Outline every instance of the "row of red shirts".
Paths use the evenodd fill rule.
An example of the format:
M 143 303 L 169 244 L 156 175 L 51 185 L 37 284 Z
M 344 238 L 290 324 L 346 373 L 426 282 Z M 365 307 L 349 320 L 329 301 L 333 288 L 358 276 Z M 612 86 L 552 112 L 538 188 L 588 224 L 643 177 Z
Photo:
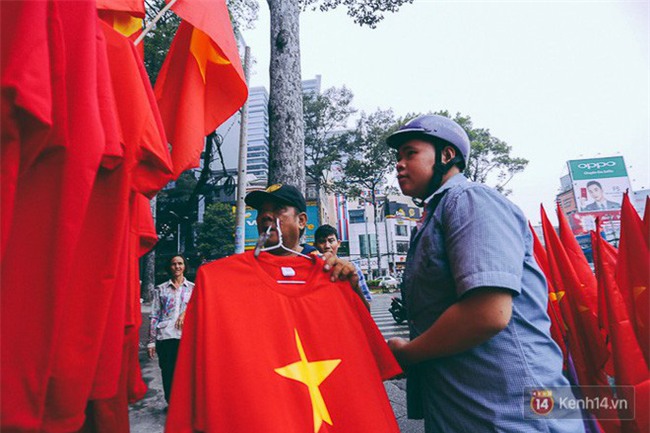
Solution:
M 0 301 L 2 362 L 0 366 L 1 431 L 13 432 L 128 431 L 128 402 L 141 398 L 146 390 L 137 360 L 138 328 L 140 323 L 138 258 L 157 241 L 148 199 L 170 180 L 172 171 L 167 142 L 145 69 L 132 43 L 98 19 L 96 2 L 91 0 L 64 1 L 1 1 L 2 108 L 1 273 L 2 284 Z

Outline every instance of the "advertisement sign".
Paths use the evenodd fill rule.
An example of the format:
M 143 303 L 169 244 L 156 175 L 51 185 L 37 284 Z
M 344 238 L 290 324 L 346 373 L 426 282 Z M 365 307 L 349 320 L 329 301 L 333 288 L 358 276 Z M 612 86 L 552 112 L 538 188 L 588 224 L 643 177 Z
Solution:
M 570 225 L 574 235 L 587 235 L 592 230 L 596 230 L 596 217 L 600 218 L 601 222 L 601 229 L 606 233 L 620 233 L 620 211 L 615 210 L 613 211 L 605 211 L 586 213 L 573 213 L 567 216 Z
M 248 250 L 254 248 L 258 238 L 257 221 L 256 223 L 257 211 L 254 209 L 247 207 L 245 214 L 245 249 Z M 314 241 L 314 233 L 319 224 L 319 216 L 318 207 L 315 202 L 307 202 L 307 226 L 305 234 L 305 242 L 311 245 Z
M 387 206 L 385 206 L 385 216 L 388 218 L 397 216 L 398 217 L 409 218 L 415 220 L 420 219 L 421 209 L 417 208 L 401 203 L 389 201 Z
M 619 156 L 578 160 L 572 160 L 567 162 L 572 181 L 577 208 L 579 213 L 605 213 L 609 211 L 618 211 L 621 205 L 623 194 L 626 190 L 631 190 L 630 184 L 623 158 Z

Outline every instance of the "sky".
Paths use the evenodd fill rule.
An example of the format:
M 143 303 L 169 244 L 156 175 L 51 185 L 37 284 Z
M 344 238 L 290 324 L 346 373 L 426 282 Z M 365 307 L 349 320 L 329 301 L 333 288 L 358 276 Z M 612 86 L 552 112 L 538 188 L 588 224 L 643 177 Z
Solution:
M 366 112 L 392 108 L 397 115 L 443 110 L 470 116 L 475 127 L 488 128 L 491 134 L 511 145 L 512 155 L 530 160 L 524 172 L 516 175 L 507 186 L 514 191 L 509 197 L 535 225 L 539 220 L 539 205 L 543 203 L 547 211 L 552 210 L 567 160 L 617 155 L 624 157 L 633 190 L 650 188 L 650 1 L 448 1 L 416 0 L 390 15 L 374 29 L 358 26 L 346 14 L 345 8 L 327 12 L 302 12 L 300 22 L 302 79 L 322 76 L 322 89 L 345 86 L 354 93 L 353 107 Z M 269 87 L 268 69 L 270 44 L 268 7 L 266 1 L 260 0 L 260 14 L 254 29 L 243 32 L 255 60 L 249 85 Z

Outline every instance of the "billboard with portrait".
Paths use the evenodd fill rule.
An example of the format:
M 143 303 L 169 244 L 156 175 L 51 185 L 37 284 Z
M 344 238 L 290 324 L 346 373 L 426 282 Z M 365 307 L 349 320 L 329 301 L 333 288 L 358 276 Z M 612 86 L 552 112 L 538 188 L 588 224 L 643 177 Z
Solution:
M 623 194 L 627 190 L 631 189 L 623 157 L 619 156 L 577 160 L 572 160 L 567 162 L 572 182 L 578 213 L 609 213 L 620 210 Z

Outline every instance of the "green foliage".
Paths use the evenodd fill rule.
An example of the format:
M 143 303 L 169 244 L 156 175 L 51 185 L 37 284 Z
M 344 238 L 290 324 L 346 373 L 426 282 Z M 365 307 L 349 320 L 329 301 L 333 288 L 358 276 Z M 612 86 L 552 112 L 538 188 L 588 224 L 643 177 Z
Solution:
M 330 88 L 319 94 L 310 92 L 304 95 L 303 100 L 305 148 L 306 173 L 317 182 L 317 188 L 322 185 L 328 188 L 329 184 L 329 176 L 334 165 L 340 164 L 342 155 L 346 150 L 346 141 L 344 135 L 344 130 L 351 115 L 357 111 L 351 105 L 353 94 L 346 87 L 341 88 Z
M 204 214 L 203 223 L 197 224 L 198 235 L 197 236 L 197 250 L 202 259 L 209 261 L 224 257 L 233 254 L 235 247 L 234 243 L 235 221 L 235 215 L 231 205 L 223 203 L 215 203 L 208 206 Z
M 156 24 L 154 28 L 143 39 L 145 56 L 144 63 L 152 85 L 154 85 L 158 75 L 180 22 L 180 18 L 169 9 Z M 146 19 L 147 23 L 153 19 L 156 15 L 165 5 L 164 0 L 145 0 L 145 4 L 147 13 Z
M 354 22 L 362 26 L 364 25 L 375 28 L 379 22 L 384 19 L 384 14 L 397 12 L 402 5 L 413 3 L 413 0 L 366 0 L 362 1 L 356 0 L 301 0 L 303 10 L 310 8 L 313 10 L 319 9 L 322 11 L 326 11 L 334 9 L 341 5 L 347 7 L 347 15 L 353 18 Z
M 515 174 L 522 172 L 530 161 L 523 158 L 511 156 L 512 147 L 498 138 L 491 135 L 489 129 L 481 128 L 475 128 L 470 117 L 457 113 L 453 118 L 467 133 L 470 139 L 471 145 L 470 157 L 464 173 L 470 180 L 490 185 L 505 195 L 511 194 L 512 190 L 505 188 Z M 452 118 L 447 111 L 441 111 L 434 113 Z
M 344 180 L 337 182 L 337 189 L 352 197 L 358 197 L 362 191 L 371 191 L 374 200 L 375 193 L 386 184 L 386 176 L 394 166 L 394 153 L 390 151 L 385 144 L 386 137 L 398 127 L 399 123 L 392 110 L 379 110 L 370 114 L 362 113 L 354 129 L 346 134 L 347 146 L 350 152 L 343 166 Z
M 157 210 L 156 214 L 157 230 L 162 239 L 173 236 L 177 236 L 177 226 L 180 221 L 182 226 L 181 229 L 185 232 L 186 226 L 197 218 L 197 205 L 195 200 L 189 200 L 196 185 L 197 181 L 194 175 L 193 171 L 185 171 L 177 180 L 173 188 L 167 188 L 158 193 L 157 200 Z
M 250 29 L 254 28 L 254 25 L 258 18 L 259 4 L 257 0 L 227 0 L 227 5 L 235 34 L 239 34 L 244 29 Z

